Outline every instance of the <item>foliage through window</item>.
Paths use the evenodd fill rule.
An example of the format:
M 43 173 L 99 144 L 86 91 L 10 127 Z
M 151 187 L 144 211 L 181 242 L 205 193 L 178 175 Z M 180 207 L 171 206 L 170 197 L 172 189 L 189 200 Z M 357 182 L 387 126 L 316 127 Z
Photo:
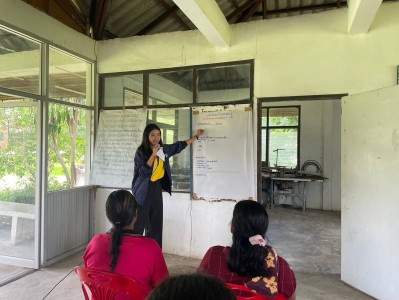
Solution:
M 299 140 L 300 118 L 300 106 L 291 106 L 289 107 L 268 107 L 262 108 L 262 165 L 269 167 L 277 167 L 298 168 L 299 160 Z
M 89 151 L 90 143 L 90 134 L 87 133 L 90 128 L 90 112 L 83 109 L 54 104 L 50 104 L 49 108 L 48 131 L 48 147 L 49 151 L 48 168 L 48 190 L 56 190 L 66 188 L 70 188 L 85 185 L 85 180 L 86 160 L 86 155 Z

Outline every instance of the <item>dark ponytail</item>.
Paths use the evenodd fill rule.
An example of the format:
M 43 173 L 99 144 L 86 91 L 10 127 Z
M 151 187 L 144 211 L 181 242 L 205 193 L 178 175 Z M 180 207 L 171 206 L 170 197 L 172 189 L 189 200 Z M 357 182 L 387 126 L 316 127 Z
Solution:
M 137 203 L 133 195 L 129 191 L 123 190 L 118 190 L 111 193 L 108 197 L 106 204 L 106 213 L 107 217 L 114 227 L 110 230 L 111 238 L 110 252 L 109 254 L 112 258 L 110 265 L 112 272 L 115 269 L 120 252 L 120 246 L 122 245 L 123 237 L 122 228 L 127 225 L 131 224 L 135 216 L 137 207 Z
M 267 256 L 268 252 L 264 247 L 257 245 L 251 245 L 249 238 L 256 235 L 260 235 L 264 238 L 267 230 L 269 221 L 267 213 L 263 206 L 255 201 L 249 200 L 245 200 L 237 203 L 234 209 L 232 222 L 233 228 L 233 243 L 228 255 L 227 262 L 229 270 L 241 276 L 247 276 L 251 277 L 262 276 L 267 276 L 268 273 L 265 267 L 265 259 Z

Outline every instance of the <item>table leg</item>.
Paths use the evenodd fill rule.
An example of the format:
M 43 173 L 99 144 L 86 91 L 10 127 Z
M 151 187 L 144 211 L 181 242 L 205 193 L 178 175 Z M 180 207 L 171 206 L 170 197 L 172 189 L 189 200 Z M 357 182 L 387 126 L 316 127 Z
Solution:
M 304 181 L 303 184 L 304 185 L 303 188 L 303 206 L 302 211 L 304 212 L 306 208 L 306 181 Z
M 270 208 L 273 208 L 274 204 L 274 183 L 272 179 L 268 179 L 270 180 L 270 189 L 269 187 L 270 191 Z

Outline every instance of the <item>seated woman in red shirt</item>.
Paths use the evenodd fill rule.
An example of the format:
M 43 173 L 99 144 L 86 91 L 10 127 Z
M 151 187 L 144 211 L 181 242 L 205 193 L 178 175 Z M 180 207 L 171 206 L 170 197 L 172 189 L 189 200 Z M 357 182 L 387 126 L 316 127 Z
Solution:
M 135 198 L 129 191 L 123 190 L 118 190 L 111 193 L 106 202 L 106 214 L 113 227 L 108 233 L 96 235 L 89 244 L 83 257 L 84 264 L 87 268 L 91 268 L 109 272 L 113 272 L 131 277 L 141 284 L 144 294 L 146 295 L 165 278 L 169 277 L 168 270 L 161 249 L 155 240 L 138 235 L 133 231 L 135 222 L 137 218 L 137 203 Z
M 257 293 L 270 298 L 275 298 L 278 293 L 282 293 L 288 300 L 295 300 L 296 280 L 295 276 L 288 264 L 282 257 L 278 256 L 275 250 L 271 247 L 266 245 L 264 238 L 267 230 L 269 221 L 267 213 L 264 207 L 257 202 L 251 200 L 239 201 L 235 206 L 231 227 L 233 242 L 231 247 L 214 246 L 209 249 L 201 262 L 198 270 L 219 278 L 229 283 L 242 284 L 253 290 Z

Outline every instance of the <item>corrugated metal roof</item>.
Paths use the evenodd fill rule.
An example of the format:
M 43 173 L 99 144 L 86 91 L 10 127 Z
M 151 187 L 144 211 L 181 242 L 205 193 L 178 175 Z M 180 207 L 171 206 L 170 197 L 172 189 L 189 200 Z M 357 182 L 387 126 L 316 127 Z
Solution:
M 90 0 L 63 0 L 76 8 L 76 13 L 66 5 L 61 5 L 61 2 L 56 0 L 46 0 L 43 7 L 38 7 L 62 22 L 66 22 L 64 18 L 49 9 L 50 4 L 53 6 L 58 5 L 65 10 L 66 14 L 71 16 L 72 21 L 76 19 L 76 15 L 85 18 L 87 25 L 94 27 L 96 21 L 99 28 L 104 29 L 104 33 L 94 34 L 94 38 L 99 39 L 107 39 L 117 37 L 128 37 L 138 35 L 151 34 L 196 29 L 192 22 L 181 12 L 172 0 L 99 0 L 96 2 L 99 7 L 92 8 L 91 6 L 94 1 Z M 340 0 L 215 0 L 223 13 L 231 24 L 239 22 L 263 19 L 287 17 L 302 14 L 317 13 L 346 6 L 348 1 Z M 36 1 L 23 0 L 37 6 Z M 101 22 L 105 20 L 105 28 Z

